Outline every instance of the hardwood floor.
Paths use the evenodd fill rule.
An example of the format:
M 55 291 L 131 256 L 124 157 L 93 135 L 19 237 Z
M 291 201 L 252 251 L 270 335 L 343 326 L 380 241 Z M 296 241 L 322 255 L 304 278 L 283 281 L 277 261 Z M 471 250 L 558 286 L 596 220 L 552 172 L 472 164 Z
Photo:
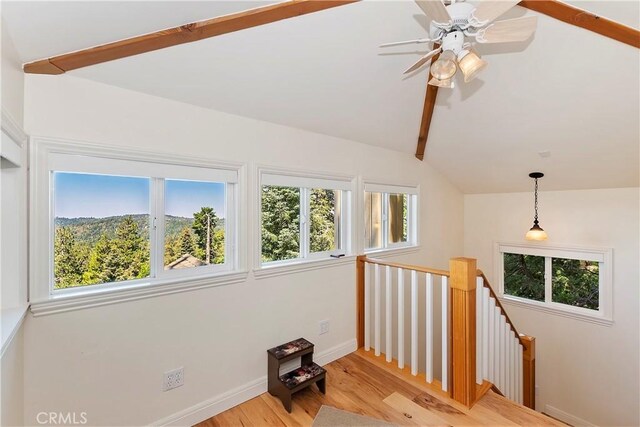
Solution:
M 321 405 L 326 405 L 390 422 L 397 425 L 443 426 L 474 425 L 510 426 L 517 425 L 548 425 L 565 426 L 560 422 L 510 401 L 490 390 L 472 409 L 468 409 L 428 386 L 419 378 L 409 376 L 404 372 L 387 364 L 382 358 L 377 358 L 360 350 L 325 366 L 327 373 L 327 394 L 323 395 L 313 386 L 294 395 L 292 414 L 287 413 L 280 401 L 266 393 L 198 424 L 199 427 L 254 426 L 310 426 Z

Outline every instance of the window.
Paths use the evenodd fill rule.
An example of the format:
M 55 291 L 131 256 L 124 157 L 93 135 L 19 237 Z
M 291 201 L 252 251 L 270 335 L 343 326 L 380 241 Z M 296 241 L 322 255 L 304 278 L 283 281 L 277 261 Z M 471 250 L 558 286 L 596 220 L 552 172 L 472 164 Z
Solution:
M 346 254 L 349 250 L 350 208 L 351 181 L 276 174 L 261 171 L 260 202 L 260 265 L 274 265 L 309 260 L 328 259 Z
M 236 241 L 236 213 L 235 196 L 239 172 L 231 167 L 224 169 L 200 164 L 190 165 L 173 158 L 170 163 L 157 163 L 139 158 L 121 158 L 126 154 L 116 153 L 113 158 L 85 153 L 72 153 L 66 147 L 60 152 L 47 152 L 47 163 L 39 167 L 40 173 L 37 177 L 36 194 L 49 194 L 49 210 L 36 210 L 36 227 L 47 225 L 50 245 L 34 245 L 34 254 L 50 260 L 48 271 L 38 272 L 38 283 L 46 282 L 49 287 L 35 286 L 34 301 L 87 292 L 129 288 L 144 285 L 163 285 L 237 270 Z
M 610 276 L 611 250 L 595 250 L 506 245 L 498 244 L 501 274 L 501 288 L 503 295 L 507 298 L 560 310 L 607 318 L 610 317 L 610 307 L 611 283 Z
M 365 250 L 370 251 L 380 250 L 406 246 L 412 246 L 417 244 L 417 188 L 404 188 L 389 186 L 382 186 L 366 184 L 364 196 Z

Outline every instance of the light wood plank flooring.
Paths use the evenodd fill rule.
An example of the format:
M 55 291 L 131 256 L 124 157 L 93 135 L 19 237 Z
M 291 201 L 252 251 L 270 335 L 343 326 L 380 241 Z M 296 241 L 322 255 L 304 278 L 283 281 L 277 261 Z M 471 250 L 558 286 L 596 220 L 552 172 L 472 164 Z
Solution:
M 254 426 L 310 426 L 321 405 L 327 405 L 355 413 L 381 419 L 397 425 L 443 426 L 480 425 L 503 426 L 526 425 L 548 425 L 565 426 L 560 422 L 510 401 L 490 391 L 472 408 L 468 409 L 428 386 L 419 379 L 410 376 L 370 353 L 360 350 L 325 366 L 327 373 L 327 394 L 323 395 L 313 386 L 294 395 L 292 414 L 287 413 L 279 400 L 266 393 L 198 424 L 199 427 Z

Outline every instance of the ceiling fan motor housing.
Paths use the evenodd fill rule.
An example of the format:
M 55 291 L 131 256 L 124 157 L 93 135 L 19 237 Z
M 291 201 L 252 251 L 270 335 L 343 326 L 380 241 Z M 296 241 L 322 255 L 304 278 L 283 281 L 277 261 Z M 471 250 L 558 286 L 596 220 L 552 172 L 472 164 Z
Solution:
M 446 6 L 452 22 L 451 24 L 442 24 L 432 21 L 430 28 L 430 33 L 431 39 L 436 39 L 442 36 L 442 51 L 451 50 L 457 55 L 463 50 L 464 38 L 465 38 L 463 30 L 467 29 L 471 12 L 476 8 L 472 5 L 465 2 L 456 2 Z

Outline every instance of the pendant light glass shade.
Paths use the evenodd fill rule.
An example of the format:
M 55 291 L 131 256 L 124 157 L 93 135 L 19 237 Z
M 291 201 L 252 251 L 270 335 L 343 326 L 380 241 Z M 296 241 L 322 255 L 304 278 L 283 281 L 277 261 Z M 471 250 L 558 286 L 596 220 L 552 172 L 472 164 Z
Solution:
M 540 172 L 534 172 L 529 174 L 530 177 L 535 179 L 534 202 L 534 220 L 532 228 L 527 232 L 525 238 L 528 240 L 539 241 L 543 241 L 547 239 L 547 235 L 545 231 L 539 226 L 538 215 L 538 178 L 542 178 L 544 174 Z
M 446 88 L 450 88 L 451 89 L 455 87 L 454 81 L 451 78 L 443 80 L 436 79 L 434 76 L 428 83 L 429 84 L 435 86 Z
M 474 79 L 488 64 L 488 63 L 480 58 L 474 51 L 466 49 L 459 53 L 458 60 L 458 66 L 464 75 L 464 79 L 465 83 L 470 81 Z
M 443 52 L 440 56 L 437 61 L 431 65 L 431 72 L 432 76 L 438 80 L 446 80 L 452 78 L 455 74 L 457 70 L 456 61 L 456 56 L 452 51 L 448 50 Z
M 527 240 L 542 241 L 546 240 L 547 239 L 547 235 L 546 233 L 538 224 L 534 223 L 533 227 L 527 232 L 525 237 Z

